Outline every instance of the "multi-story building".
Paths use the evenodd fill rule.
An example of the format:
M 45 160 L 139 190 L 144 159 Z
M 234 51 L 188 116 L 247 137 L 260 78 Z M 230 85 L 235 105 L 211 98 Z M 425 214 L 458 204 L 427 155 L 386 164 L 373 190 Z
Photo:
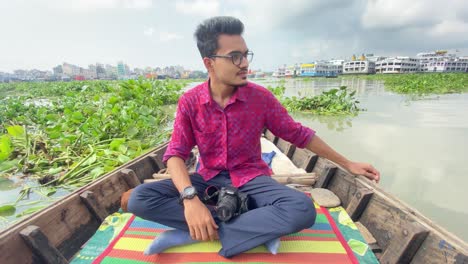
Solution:
M 374 74 L 375 72 L 375 62 L 367 60 L 364 60 L 360 61 L 345 61 L 343 64 L 343 74 Z
M 399 57 L 391 57 L 381 60 L 376 61 L 375 69 L 377 73 L 381 73 L 385 74 L 392 73 L 413 73 L 418 72 L 420 68 L 419 59 L 406 57 L 397 56 Z
M 108 79 L 117 79 L 118 74 L 117 67 L 107 64 L 105 65 L 106 77 Z
M 278 67 L 278 68 L 272 75 L 272 77 L 275 77 L 280 78 L 285 77 L 286 69 L 286 65 L 285 65 Z
M 63 73 L 65 75 L 69 77 L 73 77 L 81 74 L 81 72 L 80 67 L 76 66 L 77 65 L 69 64 L 64 62 L 62 65 Z
M 126 65 L 121 61 L 119 61 L 117 65 L 117 74 L 119 77 L 120 78 L 124 78 L 127 74 L 126 67 L 125 67 Z
M 341 75 L 343 72 L 343 66 L 344 60 L 338 59 L 333 59 L 328 61 L 330 65 L 329 67 L 330 71 L 335 72 L 336 72 L 336 75 Z
M 450 53 L 444 50 L 439 51 L 421 53 L 418 53 L 417 56 L 420 60 L 420 67 L 422 72 L 468 72 L 468 57 L 457 57 L 456 54 Z

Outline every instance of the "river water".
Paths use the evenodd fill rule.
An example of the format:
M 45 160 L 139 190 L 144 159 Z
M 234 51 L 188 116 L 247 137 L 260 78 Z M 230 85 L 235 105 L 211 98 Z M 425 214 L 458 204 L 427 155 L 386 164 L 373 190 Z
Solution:
M 295 120 L 316 130 L 317 134 L 336 150 L 351 160 L 369 162 L 379 169 L 382 177 L 380 185 L 384 190 L 394 195 L 420 212 L 464 240 L 468 242 L 468 230 L 464 224 L 468 218 L 468 189 L 468 94 L 454 94 L 428 97 L 424 99 L 412 100 L 408 97 L 385 91 L 383 83 L 379 81 L 355 78 L 353 79 L 320 79 L 309 81 L 287 79 L 285 85 L 286 89 L 285 94 L 291 96 L 319 94 L 323 91 L 343 85 L 357 91 L 356 96 L 361 103 L 361 108 L 367 109 L 354 118 L 342 118 L 330 117 L 317 119 L 310 114 L 298 113 L 292 115 Z M 275 86 L 280 82 L 273 80 L 260 80 L 259 84 Z

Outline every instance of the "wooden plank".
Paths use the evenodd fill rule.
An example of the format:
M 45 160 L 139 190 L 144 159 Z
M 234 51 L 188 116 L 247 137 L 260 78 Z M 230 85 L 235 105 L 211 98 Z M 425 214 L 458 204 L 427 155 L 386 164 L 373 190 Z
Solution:
M 162 156 L 161 154 L 153 153 L 148 155 L 153 163 L 157 166 L 157 170 L 155 171 L 159 171 L 167 168 L 165 164 L 162 161 Z
M 334 177 L 338 167 L 330 166 L 324 170 L 322 175 L 320 175 L 315 185 L 313 186 L 316 188 L 327 188 L 333 177 Z
M 385 192 L 369 180 L 362 176 L 357 177 L 346 175 L 335 178 L 342 180 L 341 184 L 333 183 L 339 185 L 346 185 L 359 188 L 366 188 L 373 189 L 374 193 L 367 206 L 360 218 L 360 222 L 365 226 L 377 241 L 382 250 L 385 251 L 393 240 L 400 233 L 412 222 L 416 222 L 420 224 L 430 232 L 412 259 L 410 263 L 463 263 L 468 260 L 468 247 L 467 243 L 445 230 L 440 226 L 435 224 L 430 220 L 392 195 Z M 345 191 L 340 194 L 344 195 Z
M 391 241 L 389 245 L 383 253 L 380 260 L 381 263 L 410 263 L 413 257 L 421 245 L 428 235 L 429 231 L 424 227 L 420 224 L 416 222 L 408 222 L 406 227 L 403 227 L 400 232 L 396 232 Z
M 67 264 L 69 263 L 65 258 L 55 247 L 51 245 L 48 239 L 41 231 L 39 227 L 31 225 L 20 231 L 20 235 L 29 246 L 32 250 L 44 263 L 48 263 Z
M 123 177 L 129 188 L 130 189 L 132 189 L 141 184 L 139 179 L 136 175 L 134 171 L 130 169 L 123 169 L 120 171 L 123 176 Z
M 94 192 L 88 191 L 84 191 L 80 196 L 80 197 L 86 206 L 96 219 L 100 222 L 102 222 L 108 214 L 104 208 L 99 204 L 97 203 L 96 198 L 93 193 Z
M 367 244 L 377 244 L 377 242 L 376 240 L 369 231 L 363 224 L 358 221 L 354 223 L 362 235 L 365 240 Z
M 295 146 L 288 142 L 280 138 L 279 138 L 276 144 L 277 147 L 289 158 L 291 158 L 292 157 L 294 152 L 296 148 Z
M 361 189 L 357 189 L 351 200 L 346 208 L 346 210 L 353 221 L 357 221 L 366 207 L 373 194 L 372 190 L 360 188 Z
M 274 135 L 270 130 L 266 130 L 265 134 L 265 138 L 272 142 L 272 143 L 276 145 L 277 142 L 279 138 Z
M 344 208 L 347 208 L 354 194 L 360 186 L 357 183 L 357 177 L 338 167 L 333 178 L 326 187 L 337 195 L 340 199 Z
M 319 157 L 319 156 L 310 151 L 306 149 L 304 149 L 296 148 L 296 149 L 293 154 L 291 159 L 294 164 L 298 167 L 303 169 L 307 172 L 312 172 L 315 165 Z

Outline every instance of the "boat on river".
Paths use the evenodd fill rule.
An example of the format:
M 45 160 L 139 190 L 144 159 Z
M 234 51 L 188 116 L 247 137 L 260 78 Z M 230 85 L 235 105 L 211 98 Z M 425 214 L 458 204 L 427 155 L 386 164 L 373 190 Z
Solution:
M 295 165 L 305 171 L 308 176 L 312 175 L 316 178 L 313 182 L 313 188 L 326 188 L 338 196 L 342 206 L 353 221 L 358 224 L 359 230 L 366 239 L 367 244 L 381 263 L 468 263 L 468 244 L 446 230 L 384 190 L 363 176 L 355 176 L 331 162 L 307 150 L 297 148 L 285 141 L 276 137 L 270 131 L 265 131 L 264 137 L 271 142 Z M 68 263 L 93 235 L 106 217 L 118 211 L 120 207 L 122 194 L 147 180 L 154 179 L 154 175 L 159 173 L 166 168 L 161 159 L 169 143 L 165 143 L 129 162 L 91 183 L 76 190 L 47 208 L 37 212 L 0 233 L 0 263 Z M 300 173 L 281 176 L 289 183 L 301 178 Z

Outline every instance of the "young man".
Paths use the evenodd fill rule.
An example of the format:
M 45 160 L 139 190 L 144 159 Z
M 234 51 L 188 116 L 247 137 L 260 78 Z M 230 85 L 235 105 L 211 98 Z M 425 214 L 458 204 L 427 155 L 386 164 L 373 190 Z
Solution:
M 312 201 L 304 194 L 278 183 L 270 177 L 272 172 L 266 163 L 262 161 L 260 141 L 261 133 L 265 127 L 278 136 L 301 148 L 305 148 L 340 165 L 352 173 L 366 176 L 370 179 L 379 181 L 380 173 L 369 164 L 350 161 L 336 152 L 320 139 L 313 130 L 294 121 L 275 97 L 267 89 L 247 81 L 248 66 L 253 54 L 248 48 L 242 36 L 244 26 L 240 20 L 232 17 L 215 17 L 205 21 L 199 25 L 195 33 L 198 48 L 209 75 L 209 80 L 184 93 L 179 100 L 172 138 L 163 159 L 167 163 L 172 179 L 141 185 L 132 192 L 128 205 L 129 211 L 143 218 L 176 228 L 156 240 L 153 247 L 146 253 L 158 253 L 171 246 L 187 243 L 217 239 L 221 241 L 222 247 L 219 254 L 225 257 L 230 257 L 260 245 L 265 244 L 274 254 L 279 244 L 279 237 L 308 228 L 314 224 L 316 214 Z M 216 218 L 216 213 L 199 199 L 210 184 L 219 188 L 231 185 L 249 196 L 253 207 L 248 211 L 227 222 L 222 222 Z M 200 159 L 200 167 L 197 174 L 189 176 L 184 163 L 195 144 L 199 147 Z

